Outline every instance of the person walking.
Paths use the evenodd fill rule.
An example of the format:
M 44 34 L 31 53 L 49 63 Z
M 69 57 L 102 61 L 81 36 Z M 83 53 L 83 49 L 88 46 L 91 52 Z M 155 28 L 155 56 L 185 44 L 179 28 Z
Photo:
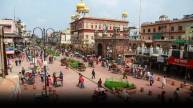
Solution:
M 80 88 L 84 88 L 84 79 L 82 75 L 81 74 L 80 81 Z
M 147 65 L 145 65 L 144 68 L 145 71 L 147 71 Z
M 96 64 L 97 66 L 99 62 L 97 58 L 96 60 Z
M 175 90 L 173 95 L 174 97 L 174 102 L 179 102 L 179 97 L 180 89 L 179 88 L 175 88 L 177 89 Z
M 95 70 L 93 68 L 92 73 L 92 79 L 95 79 Z
M 149 80 L 150 82 L 150 86 L 152 86 L 154 82 L 154 77 L 153 73 L 152 73 Z
M 25 75 L 25 70 L 23 66 L 22 69 L 22 75 Z
M 40 74 L 41 82 L 44 82 L 44 71 L 42 70 Z
M 21 67 L 21 59 L 19 59 L 18 62 Z
M 55 71 L 53 74 L 53 85 L 56 86 L 57 86 L 57 79 Z
M 77 86 L 80 87 L 80 80 L 82 75 L 80 74 L 82 73 L 79 73 L 79 77 Z
M 101 77 L 98 82 L 98 87 L 101 88 L 102 86 L 102 82 Z
M 60 75 L 59 75 L 61 82 L 61 86 L 63 86 L 63 75 L 62 71 L 60 71 Z
M 12 64 L 7 65 L 9 66 L 10 73 L 11 71 L 12 73 L 12 67 L 13 69 Z
M 52 80 L 49 74 L 47 77 L 47 86 L 49 87 L 51 84 Z
M 20 84 L 24 84 L 23 83 L 22 79 L 23 81 L 22 77 L 22 73 L 20 71 L 19 73 L 18 77 L 19 75 L 19 80 Z
M 149 70 L 147 73 L 147 80 L 150 80 L 151 74 Z
M 162 89 L 164 89 L 166 85 L 166 77 L 165 75 L 162 79 L 161 84 L 162 82 Z
M 108 65 L 108 70 L 111 71 L 112 64 L 110 62 Z

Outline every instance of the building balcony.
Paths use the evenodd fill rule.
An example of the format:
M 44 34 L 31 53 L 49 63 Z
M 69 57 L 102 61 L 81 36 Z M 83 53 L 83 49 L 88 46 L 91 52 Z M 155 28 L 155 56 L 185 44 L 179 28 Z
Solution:
M 108 39 L 106 40 L 110 39 L 108 40 L 113 39 L 128 39 L 129 41 L 129 37 L 120 36 L 114 37 L 110 36 L 112 37 L 104 36 L 95 36 L 95 39 Z
M 152 41 L 159 42 L 171 42 L 175 40 L 173 39 L 155 39 Z

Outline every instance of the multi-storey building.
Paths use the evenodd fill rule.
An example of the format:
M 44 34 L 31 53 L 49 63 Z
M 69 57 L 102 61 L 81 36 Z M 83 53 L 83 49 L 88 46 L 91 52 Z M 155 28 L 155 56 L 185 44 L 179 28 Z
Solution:
M 17 29 L 17 25 L 16 21 L 15 21 L 11 19 L 2 19 L 4 20 L 0 20 L 0 25 L 4 27 L 5 41 L 5 43 L 13 43 L 18 39 L 22 37 L 19 35 L 19 30 Z
M 122 20 L 109 19 L 103 18 L 86 17 L 82 17 L 82 18 L 76 20 L 71 23 L 71 33 L 72 37 L 71 40 L 72 44 L 85 45 L 94 45 L 94 34 L 97 30 L 99 32 L 98 35 L 101 36 L 102 36 L 103 32 L 106 31 L 106 35 L 107 37 L 111 37 L 113 34 L 113 28 L 116 27 L 120 27 L 120 31 L 122 32 L 121 36 L 122 34 L 123 36 L 123 28 L 128 26 L 128 21 Z
M 141 26 L 141 38 L 144 42 L 145 43 L 140 46 L 138 46 L 137 51 L 137 55 L 138 55 L 144 59 L 138 60 L 140 64 L 145 64 L 149 65 L 150 68 L 153 67 L 156 69 L 162 70 L 164 66 L 166 68 L 169 63 L 170 65 L 172 60 L 176 61 L 174 59 L 170 60 L 170 56 L 173 55 L 177 56 L 181 56 L 181 57 L 180 60 L 184 59 L 183 58 L 182 56 L 185 55 L 184 57 L 187 58 L 191 58 L 193 54 L 189 53 L 189 54 L 186 52 L 190 52 L 191 48 L 192 48 L 190 44 L 193 44 L 193 29 L 192 31 L 193 25 L 193 14 L 191 15 L 186 15 L 182 18 L 180 19 L 176 19 L 176 18 L 172 20 L 167 17 L 168 16 L 163 15 L 159 17 L 159 21 L 144 23 Z M 173 62 L 173 64 L 175 64 L 179 65 L 179 63 Z M 176 49 L 175 50 L 174 49 L 172 53 L 172 48 Z M 167 59 L 168 60 L 170 61 L 168 63 Z
M 23 40 L 25 39 L 23 39 L 26 32 L 26 25 L 22 22 L 21 21 L 21 20 L 6 19 L 2 19 L 1 21 L 0 19 L 0 26 L 3 26 L 4 28 L 4 33 L 6 48 L 10 50 L 12 50 L 11 52 L 15 52 L 13 51 L 16 48 L 19 50 L 20 50 L 24 49 L 20 46 L 23 46 L 24 41 Z
M 159 19 L 161 20 L 153 22 L 147 23 L 143 23 L 141 26 L 141 38 L 146 42 L 146 46 L 149 47 L 152 45 L 155 46 L 160 46 L 164 49 L 168 49 L 173 45 L 174 45 L 176 40 L 181 40 L 185 37 L 182 36 L 184 35 L 186 30 L 189 26 L 193 24 L 193 15 L 185 15 L 184 18 L 180 19 L 175 19 L 171 20 L 166 17 L 168 16 L 162 15 Z

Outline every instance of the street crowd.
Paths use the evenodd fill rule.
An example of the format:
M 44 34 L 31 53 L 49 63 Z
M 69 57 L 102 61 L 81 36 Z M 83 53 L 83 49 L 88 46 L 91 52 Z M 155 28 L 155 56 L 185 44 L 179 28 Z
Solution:
M 26 71 L 27 68 L 25 67 L 21 67 L 21 72 L 19 72 L 19 77 L 21 84 L 26 84 L 33 85 L 35 82 L 35 77 L 38 76 L 39 76 L 43 84 L 46 80 L 46 86 L 51 87 L 58 87 L 63 86 L 63 81 L 64 71 L 61 70 L 60 72 L 55 72 L 51 75 L 46 69 L 45 71 L 46 66 L 43 66 L 43 62 L 41 50 L 37 50 L 37 54 L 36 55 L 37 61 L 36 65 L 32 66 L 31 71 Z M 149 86 L 153 86 L 153 85 L 155 81 L 155 75 L 149 70 L 147 65 L 143 66 L 135 64 L 131 64 L 133 65 L 123 65 L 121 69 L 120 70 L 120 74 L 124 75 L 123 76 L 122 78 L 127 80 L 128 79 L 128 75 L 132 76 L 135 78 L 149 81 Z M 91 80 L 96 78 L 97 72 L 95 72 L 95 66 L 93 65 L 99 65 L 99 64 L 103 67 L 108 68 L 109 71 L 112 71 L 113 66 L 112 68 L 113 62 L 112 64 L 109 60 L 105 60 L 100 57 L 101 56 L 97 57 L 93 55 L 85 58 L 84 56 L 83 59 L 84 59 L 92 61 L 91 65 L 90 65 L 92 69 L 91 74 Z M 14 62 L 15 62 L 15 66 L 21 66 L 22 62 L 26 59 L 30 62 L 34 61 L 29 59 L 29 55 L 26 53 L 21 53 L 20 55 L 14 58 L 9 58 L 8 61 L 10 72 L 12 72 L 12 67 Z M 106 96 L 105 91 L 102 80 L 100 77 L 97 83 L 97 88 L 95 91 L 94 96 L 95 98 L 99 95 L 97 94 L 103 94 L 101 95 Z M 160 78 L 160 86 L 163 90 L 163 91 L 160 96 L 161 101 L 165 102 L 165 93 L 164 89 L 166 86 L 168 81 L 167 80 L 166 76 L 162 76 L 162 78 Z M 77 86 L 78 87 L 82 89 L 85 88 L 85 78 L 80 72 L 79 75 Z M 176 102 L 180 100 L 180 88 L 176 88 L 176 89 L 173 94 L 174 100 Z M 70 51 L 65 54 L 64 54 L 62 53 L 63 56 L 77 57 Z M 48 55 L 48 57 L 49 63 L 53 63 L 54 60 L 52 56 L 50 55 Z

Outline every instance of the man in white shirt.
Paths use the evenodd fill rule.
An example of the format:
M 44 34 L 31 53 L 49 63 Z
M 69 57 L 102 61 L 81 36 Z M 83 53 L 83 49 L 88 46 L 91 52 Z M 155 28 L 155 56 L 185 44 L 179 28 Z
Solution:
M 147 73 L 148 81 L 150 79 L 151 75 L 150 71 L 148 71 Z
M 164 89 L 166 85 L 166 76 L 164 76 L 161 81 L 162 85 L 162 89 Z

